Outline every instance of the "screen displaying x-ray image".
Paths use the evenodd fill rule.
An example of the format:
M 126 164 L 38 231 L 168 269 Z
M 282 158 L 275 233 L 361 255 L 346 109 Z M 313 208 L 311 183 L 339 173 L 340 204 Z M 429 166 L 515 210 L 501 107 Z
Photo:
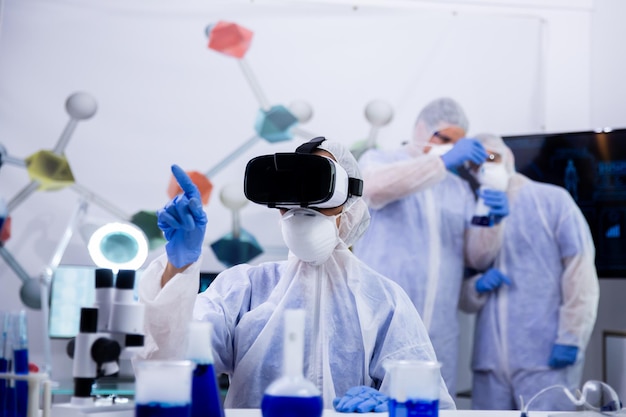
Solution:
M 615 277 L 626 278 L 626 231 L 626 129 L 607 129 L 598 132 L 594 131 L 508 136 L 502 138 L 514 153 L 516 170 L 534 180 L 558 185 L 566 189 L 579 206 L 590 227 L 596 249 L 596 266 L 599 277 Z

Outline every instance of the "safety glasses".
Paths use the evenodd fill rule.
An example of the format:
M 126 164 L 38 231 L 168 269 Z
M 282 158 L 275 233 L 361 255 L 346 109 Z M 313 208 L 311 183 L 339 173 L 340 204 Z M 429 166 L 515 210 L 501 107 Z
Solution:
M 549 390 L 558 389 L 562 390 L 571 402 L 584 410 L 592 411 L 602 415 L 614 416 L 618 414 L 623 415 L 621 402 L 617 394 L 613 388 L 607 384 L 603 382 L 595 380 L 591 380 L 584 383 L 582 389 L 572 393 L 566 386 L 558 385 L 550 386 L 540 391 L 531 398 L 525 406 L 520 395 L 522 413 L 521 411 L 521 417 L 529 417 L 528 411 L 534 399 L 538 397 Z

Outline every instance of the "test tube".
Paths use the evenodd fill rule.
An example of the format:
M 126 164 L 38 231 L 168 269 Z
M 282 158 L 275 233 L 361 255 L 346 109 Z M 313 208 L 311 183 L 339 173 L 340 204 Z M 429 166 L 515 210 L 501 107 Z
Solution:
M 8 337 L 7 333 L 8 327 L 7 321 L 9 317 L 8 313 L 0 310 L 0 373 L 8 373 Z M 7 379 L 0 379 L 0 417 L 4 417 L 5 415 L 6 401 Z
M 28 368 L 28 333 L 26 312 L 22 310 L 14 314 L 13 320 L 15 324 L 14 329 L 13 366 L 15 375 L 27 375 L 29 371 Z M 15 382 L 16 414 L 17 417 L 26 417 L 28 406 L 28 382 L 20 380 Z

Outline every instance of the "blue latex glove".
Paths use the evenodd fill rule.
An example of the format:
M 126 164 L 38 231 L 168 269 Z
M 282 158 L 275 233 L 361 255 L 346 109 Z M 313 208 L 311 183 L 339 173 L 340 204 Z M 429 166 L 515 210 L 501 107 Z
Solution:
M 377 390 L 367 386 L 357 386 L 349 389 L 344 396 L 333 400 L 333 405 L 336 411 L 345 413 L 352 412 L 364 413 L 371 412 L 388 412 L 388 397 Z
M 509 210 L 508 199 L 506 192 L 490 189 L 481 189 L 480 196 L 484 202 L 486 206 L 490 207 L 489 215 L 493 217 L 496 224 L 509 214 Z
M 491 268 L 484 273 L 476 282 L 476 289 L 478 293 L 484 293 L 492 291 L 498 288 L 503 284 L 511 285 L 510 279 L 503 274 L 497 269 Z
M 577 358 L 578 350 L 578 346 L 568 345 L 554 344 L 552 350 L 548 364 L 552 368 L 558 369 L 566 367 L 575 363 Z
M 470 138 L 463 138 L 458 141 L 451 150 L 442 155 L 441 157 L 447 169 L 452 169 L 462 165 L 467 161 L 472 162 L 477 165 L 481 164 L 486 160 L 488 155 L 484 147 L 478 140 Z
M 172 165 L 172 172 L 183 192 L 174 198 L 161 209 L 157 210 L 158 227 L 163 231 L 167 241 L 166 250 L 169 262 L 177 268 L 193 263 L 200 257 L 207 221 L 206 215 L 202 208 L 200 192 L 186 173 L 177 165 Z

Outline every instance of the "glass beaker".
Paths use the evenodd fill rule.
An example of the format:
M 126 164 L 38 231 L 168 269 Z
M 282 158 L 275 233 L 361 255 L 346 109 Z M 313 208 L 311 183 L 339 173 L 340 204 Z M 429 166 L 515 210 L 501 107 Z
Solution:
M 390 384 L 389 417 L 437 417 L 439 408 L 440 374 L 441 363 L 433 361 L 405 360 L 394 360 L 386 363 L 384 368 L 389 372 Z
M 187 360 L 144 360 L 138 362 L 135 367 L 135 417 L 191 417 L 192 376 L 196 364 Z

